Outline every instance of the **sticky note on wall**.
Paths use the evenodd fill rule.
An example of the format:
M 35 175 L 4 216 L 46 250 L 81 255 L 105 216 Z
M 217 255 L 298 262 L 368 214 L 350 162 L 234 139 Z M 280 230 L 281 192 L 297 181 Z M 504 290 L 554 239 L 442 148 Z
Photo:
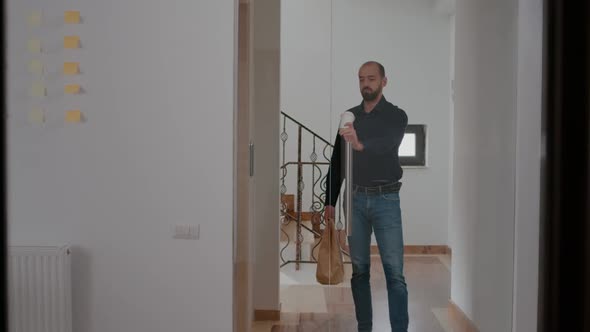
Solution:
M 40 60 L 35 59 L 30 62 L 29 61 L 28 69 L 30 73 L 37 75 L 42 75 L 44 70 L 43 65 Z
M 75 75 L 79 73 L 79 64 L 76 62 L 65 62 L 63 68 L 63 74 L 68 75 Z
M 42 97 L 46 96 L 46 87 L 43 81 L 34 81 L 32 85 L 30 91 L 30 96 L 33 97 Z
M 39 11 L 33 11 L 28 15 L 27 20 L 29 27 L 38 27 L 41 25 L 42 17 L 42 13 Z
M 28 48 L 29 52 L 34 53 L 40 53 L 41 51 L 41 41 L 38 39 L 30 39 L 28 42 Z
M 80 110 L 68 110 L 70 111 L 66 111 L 66 117 L 65 119 L 67 123 L 80 123 L 82 120 L 82 114 Z
M 67 49 L 74 49 L 79 48 L 80 43 L 80 39 L 79 36 L 65 36 L 64 39 L 64 48 Z
M 69 84 L 65 86 L 64 89 L 65 94 L 76 94 L 80 93 L 80 85 L 76 84 Z
M 41 124 L 45 122 L 45 117 L 42 109 L 41 108 L 35 107 L 30 111 L 28 115 L 28 119 L 29 123 L 34 124 Z
M 69 24 L 79 24 L 80 22 L 80 12 L 78 11 L 65 11 L 64 16 L 64 23 Z

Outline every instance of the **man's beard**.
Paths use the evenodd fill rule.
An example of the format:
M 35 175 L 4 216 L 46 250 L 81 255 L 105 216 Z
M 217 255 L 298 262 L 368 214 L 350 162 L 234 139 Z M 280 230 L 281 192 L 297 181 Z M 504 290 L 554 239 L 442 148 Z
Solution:
M 371 89 L 363 89 L 362 93 L 361 93 L 364 100 L 369 102 L 373 101 L 378 97 L 382 90 L 382 89 L 380 86 L 378 89 L 372 92 L 368 91 Z

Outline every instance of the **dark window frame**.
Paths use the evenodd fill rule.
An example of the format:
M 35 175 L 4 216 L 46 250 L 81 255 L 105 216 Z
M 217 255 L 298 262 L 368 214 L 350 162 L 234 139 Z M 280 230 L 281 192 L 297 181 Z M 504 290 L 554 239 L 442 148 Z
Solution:
M 409 134 L 415 134 L 416 140 L 416 148 L 416 152 L 415 156 L 399 156 L 400 163 L 402 167 L 407 166 L 426 166 L 426 138 L 427 130 L 426 125 L 422 124 L 412 124 L 407 126 L 404 135 Z

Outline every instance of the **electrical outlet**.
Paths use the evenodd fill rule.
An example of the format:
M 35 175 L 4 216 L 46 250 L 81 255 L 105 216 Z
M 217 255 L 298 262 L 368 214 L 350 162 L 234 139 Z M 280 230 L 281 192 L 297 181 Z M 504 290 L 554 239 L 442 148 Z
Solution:
M 176 239 L 190 239 L 195 240 L 199 238 L 200 229 L 200 225 L 177 225 L 175 226 L 174 237 Z
M 195 226 L 193 225 L 190 226 L 191 229 L 190 230 L 191 238 L 197 240 L 198 240 L 200 235 L 200 226 L 199 224 Z

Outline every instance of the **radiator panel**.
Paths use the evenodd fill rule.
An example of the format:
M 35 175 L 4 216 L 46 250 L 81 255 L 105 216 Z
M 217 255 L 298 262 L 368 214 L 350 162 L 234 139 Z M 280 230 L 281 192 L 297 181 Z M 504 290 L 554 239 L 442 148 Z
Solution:
M 71 276 L 71 258 L 69 246 L 48 247 L 44 246 L 9 246 L 8 278 L 9 292 L 9 332 L 72 332 Z

